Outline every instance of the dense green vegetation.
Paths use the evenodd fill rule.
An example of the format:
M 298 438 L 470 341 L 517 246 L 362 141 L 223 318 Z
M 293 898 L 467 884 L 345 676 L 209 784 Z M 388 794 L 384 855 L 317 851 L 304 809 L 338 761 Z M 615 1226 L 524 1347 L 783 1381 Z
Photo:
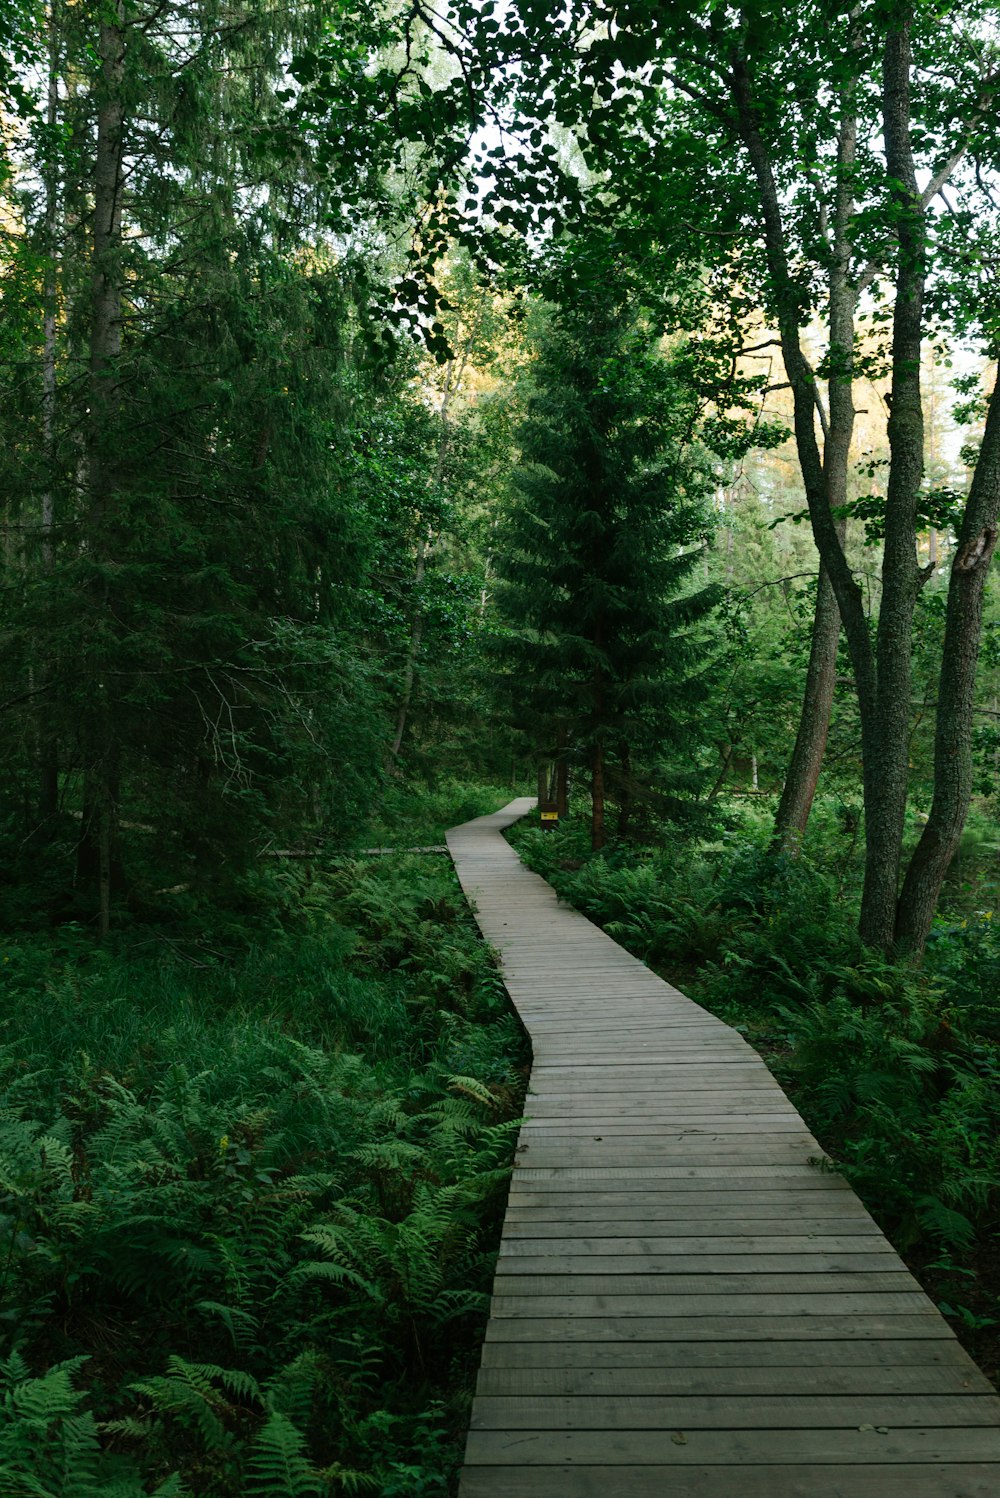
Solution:
M 99 949 L 79 930 L 8 940 L 3 957 L 7 1016 L 2 1026 L 3 1298 L 6 1335 L 16 1342 L 3 1361 L 4 1413 L 0 1422 L 0 1483 L 5 1493 L 140 1494 L 445 1493 L 460 1452 L 524 1079 L 525 1045 L 445 859 L 416 856 L 279 869 L 261 883 L 261 924 L 253 946 L 226 933 L 196 944 L 155 934 Z
M 11 1498 L 449 1493 L 454 1478 L 526 1056 L 522 1038 L 440 851 L 445 828 L 535 788 L 564 813 L 560 833 L 521 841 L 563 892 L 757 1043 L 823 1141 L 995 1371 L 1000 1275 L 989 1245 L 998 1210 L 1000 603 L 990 565 L 1000 525 L 1000 299 L 995 267 L 1000 49 L 990 0 L 538 6 L 535 0 L 357 0 L 13 0 L 0 10 L 0 1482 Z

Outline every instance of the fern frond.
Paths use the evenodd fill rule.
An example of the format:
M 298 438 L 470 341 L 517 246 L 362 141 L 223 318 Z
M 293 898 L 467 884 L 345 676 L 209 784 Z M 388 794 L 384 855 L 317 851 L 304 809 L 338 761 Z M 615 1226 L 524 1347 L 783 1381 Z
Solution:
M 305 1453 L 305 1438 L 288 1417 L 273 1410 L 255 1439 L 249 1460 L 250 1474 L 247 1492 L 255 1498 L 314 1498 L 321 1492 L 319 1475 L 309 1462 Z

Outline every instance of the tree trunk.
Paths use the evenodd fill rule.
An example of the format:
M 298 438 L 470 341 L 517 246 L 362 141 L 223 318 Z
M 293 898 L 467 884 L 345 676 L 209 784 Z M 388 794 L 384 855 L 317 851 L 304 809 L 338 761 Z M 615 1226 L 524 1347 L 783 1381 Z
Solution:
M 820 568 L 810 656 L 799 726 L 775 820 L 771 850 L 797 856 L 805 833 L 825 753 L 836 679 L 836 663 L 841 624 L 838 606 L 825 569 Z
M 898 903 L 895 936 L 899 950 L 919 957 L 926 942 L 944 878 L 959 843 L 971 798 L 973 782 L 972 738 L 975 682 L 981 634 L 984 586 L 996 541 L 1000 498 L 1000 384 L 991 397 L 982 445 L 951 570 L 936 718 L 934 788 L 931 812 L 908 868 Z
M 124 0 L 111 0 L 104 13 L 99 32 L 100 72 L 94 188 L 94 224 L 90 338 L 90 408 L 88 454 L 90 497 L 88 548 L 97 563 L 113 562 L 113 529 L 117 484 L 115 453 L 119 399 L 117 386 L 122 334 L 122 284 L 121 241 L 124 145 L 124 106 L 122 96 L 125 56 Z M 90 653 L 93 698 L 86 750 L 85 818 L 82 836 L 92 842 L 92 851 L 81 850 L 80 867 L 97 871 L 100 936 L 106 936 L 109 929 L 118 807 L 115 732 L 109 682 L 108 644 L 106 637 Z M 110 630 L 114 613 L 106 564 L 98 596 L 99 630 Z
M 617 836 L 622 839 L 626 838 L 630 832 L 635 803 L 635 790 L 632 775 L 632 764 L 629 744 L 624 741 L 619 745 L 618 751 L 621 779 L 621 788 L 619 798 L 619 811 L 617 823 Z
M 817 548 L 836 596 L 851 655 L 862 716 L 863 753 L 869 730 L 865 727 L 876 696 L 875 664 L 861 588 L 852 574 L 829 504 L 827 484 L 815 428 L 815 378 L 801 347 L 799 296 L 790 271 L 780 200 L 771 161 L 757 121 L 749 72 L 744 59 L 733 57 L 732 94 L 738 113 L 739 128 L 758 186 L 768 268 L 774 291 L 783 361 L 793 396 L 793 423 L 796 448 Z
M 841 90 L 837 158 L 837 181 L 832 232 L 832 256 L 829 286 L 830 341 L 828 395 L 829 420 L 824 442 L 823 473 L 828 508 L 834 512 L 846 504 L 851 443 L 854 425 L 853 386 L 855 325 L 857 293 L 849 275 L 852 246 L 849 236 L 855 212 L 853 181 L 857 152 L 856 83 L 850 79 Z M 837 600 L 825 565 L 821 565 L 805 691 L 799 727 L 776 818 L 772 848 L 796 856 L 806 829 L 824 757 L 834 696 L 841 621 Z M 845 522 L 839 521 L 835 528 L 841 549 L 846 538 Z
M 568 769 L 567 746 L 568 733 L 565 723 L 558 729 L 555 795 L 556 810 L 560 818 L 565 818 L 568 814 Z
M 602 741 L 598 738 L 592 748 L 592 774 L 591 785 L 592 807 L 591 845 L 593 851 L 599 851 L 605 844 L 606 839 L 605 822 L 605 800 L 604 753 Z
M 544 760 L 539 760 L 536 765 L 536 792 L 537 800 L 540 807 L 548 798 L 548 776 L 546 766 Z
M 54 570 L 54 518 L 56 371 L 59 232 L 59 163 L 55 141 L 59 115 L 59 30 L 56 0 L 50 0 L 47 15 L 48 46 L 46 120 L 49 135 L 43 175 L 45 199 L 44 242 L 42 406 L 42 435 L 48 478 L 41 500 L 39 522 L 42 571 L 49 578 Z M 51 705 L 43 692 L 36 715 L 39 786 L 39 823 L 43 828 L 50 824 L 58 809 L 58 746 L 51 722 Z M 52 678 L 51 664 L 42 666 L 43 680 Z
M 891 460 L 882 600 L 876 653 L 872 648 L 861 590 L 852 574 L 831 510 L 815 432 L 813 376 L 801 348 L 799 295 L 790 272 L 780 200 L 771 162 L 757 119 L 748 64 L 741 55 L 733 55 L 732 90 L 741 136 L 749 154 L 759 190 L 769 271 L 774 290 L 783 359 L 793 394 L 795 437 L 816 544 L 834 590 L 853 663 L 861 722 L 867 860 L 859 930 L 866 943 L 886 951 L 892 947 L 906 790 L 912 616 L 919 583 L 915 538 L 916 498 L 922 470 L 922 421 L 919 372 L 924 278 L 922 205 L 916 186 L 909 132 L 909 40 L 906 26 L 889 34 L 885 48 L 883 103 L 887 159 L 898 215 L 899 248 L 893 340 L 893 410 L 890 423 Z
M 865 943 L 888 952 L 894 943 L 902 841 L 907 794 L 913 615 L 921 581 L 916 552 L 917 501 L 923 474 L 924 431 L 920 371 L 925 270 L 924 213 L 916 180 L 910 137 L 910 46 L 908 24 L 889 33 L 886 39 L 883 72 L 883 111 L 886 158 L 897 222 L 898 258 L 892 342 L 892 384 L 888 430 L 890 453 L 882 575 L 882 596 L 876 640 L 877 690 L 872 733 L 865 749 L 869 773 L 878 793 L 866 797 L 866 862 L 859 931 Z

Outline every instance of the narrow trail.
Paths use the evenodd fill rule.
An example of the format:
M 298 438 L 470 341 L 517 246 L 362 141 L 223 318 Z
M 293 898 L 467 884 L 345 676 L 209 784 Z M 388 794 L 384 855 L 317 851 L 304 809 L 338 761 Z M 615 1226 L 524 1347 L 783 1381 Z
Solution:
M 448 847 L 483 934 L 501 954 L 505 984 L 533 1042 L 534 1064 L 507 1211 L 460 1490 L 461 1498 L 919 1498 L 996 1498 L 1000 1491 L 1000 1400 L 845 1182 L 822 1164 L 822 1151 L 753 1049 L 736 1032 L 657 977 L 525 868 L 501 833 L 535 804 L 527 797 L 449 832 Z

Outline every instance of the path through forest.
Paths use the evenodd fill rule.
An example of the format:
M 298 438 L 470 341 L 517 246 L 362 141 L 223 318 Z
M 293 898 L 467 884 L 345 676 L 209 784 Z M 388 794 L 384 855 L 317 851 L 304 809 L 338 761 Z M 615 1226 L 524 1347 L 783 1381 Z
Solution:
M 505 985 L 532 1039 L 534 1064 L 507 1212 L 460 1492 L 462 1498 L 864 1498 L 994 1498 L 1000 1490 L 1000 1400 L 845 1182 L 825 1163 L 821 1150 L 758 1056 L 740 1035 L 663 981 L 580 914 L 560 904 L 548 883 L 524 867 L 501 833 L 535 804 L 526 798 L 450 831 L 447 843 L 483 934 L 502 956 Z

